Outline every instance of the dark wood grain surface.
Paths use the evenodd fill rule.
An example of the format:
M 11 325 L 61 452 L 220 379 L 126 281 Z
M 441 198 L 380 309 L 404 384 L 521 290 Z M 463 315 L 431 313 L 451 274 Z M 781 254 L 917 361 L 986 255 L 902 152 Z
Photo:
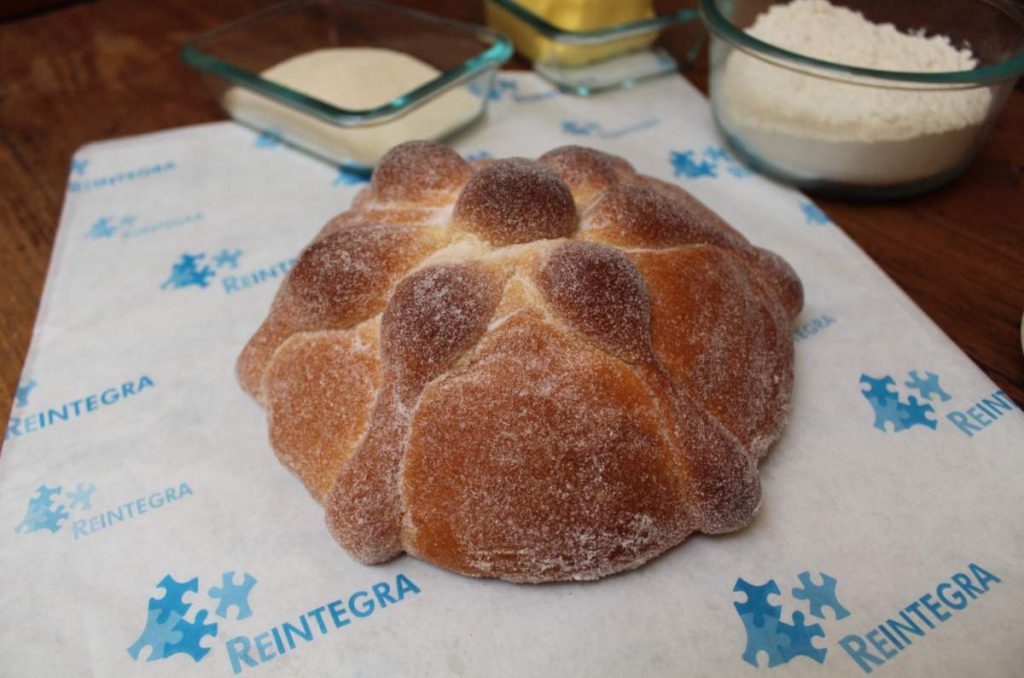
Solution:
M 194 73 L 178 62 L 177 51 L 189 37 L 268 4 L 259 0 L 96 0 L 0 24 L 0 345 L 0 411 L 9 412 L 29 342 L 52 247 L 72 153 L 87 142 L 223 118 Z M 1024 92 L 1015 90 L 985 149 L 962 177 L 943 189 L 915 199 L 884 203 L 852 203 L 819 199 L 823 208 L 995 382 L 1019 403 L 1024 403 L 1024 358 L 1021 353 L 1020 324 L 1024 301 Z M 406 4 L 477 22 L 483 20 L 480 2 L 447 0 L 404 0 Z M 703 89 L 707 70 L 699 65 L 684 74 Z

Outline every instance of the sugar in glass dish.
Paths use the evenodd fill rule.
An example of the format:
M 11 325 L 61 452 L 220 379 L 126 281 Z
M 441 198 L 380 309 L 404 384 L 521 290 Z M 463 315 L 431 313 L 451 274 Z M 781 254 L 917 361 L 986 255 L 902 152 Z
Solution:
M 762 172 L 813 192 L 851 198 L 889 198 L 913 195 L 936 188 L 957 176 L 977 154 L 1024 68 L 1024 13 L 1012 0 L 832 0 L 830 8 L 821 0 L 796 0 L 807 10 L 846 8 L 860 13 L 873 24 L 889 24 L 916 39 L 909 51 L 921 51 L 920 61 L 931 68 L 885 70 L 855 65 L 872 56 L 854 34 L 822 36 L 775 20 L 769 31 L 764 13 L 771 11 L 776 19 L 793 17 L 793 0 L 701 0 L 701 15 L 712 37 L 710 55 L 710 92 L 715 121 L 735 155 Z M 796 36 L 813 35 L 832 44 L 822 48 L 832 54 L 848 43 L 856 58 L 827 60 L 787 49 L 750 34 L 784 35 L 791 29 Z M 958 55 L 962 68 L 934 70 L 934 54 Z M 874 34 L 883 50 L 896 39 L 892 32 Z M 857 34 L 866 29 L 862 23 L 856 23 Z
M 533 62 L 535 71 L 564 92 L 584 96 L 608 90 L 630 87 L 638 82 L 677 71 L 680 65 L 689 65 L 696 57 L 705 40 L 695 0 L 563 0 L 558 3 L 533 0 L 484 0 L 486 18 L 489 25 L 512 39 L 518 51 Z M 669 41 L 673 46 L 673 53 L 682 54 L 682 64 L 678 63 L 663 46 Z M 548 13 L 534 11 L 542 6 Z
M 200 71 L 217 101 L 236 120 L 348 169 L 368 172 L 388 147 L 416 138 L 446 139 L 477 122 L 484 115 L 494 87 L 495 73 L 512 54 L 511 42 L 488 28 L 449 20 L 376 0 L 290 0 L 209 32 L 183 46 L 182 61 Z M 284 83 L 282 65 L 313 55 L 328 57 L 317 64 L 318 71 L 308 78 L 331 87 L 331 58 L 346 48 L 358 48 L 363 72 L 386 81 L 390 75 L 363 66 L 378 53 L 365 50 L 389 50 L 382 54 L 393 64 L 395 60 L 418 61 L 416 68 L 410 88 L 371 106 L 345 108 L 314 94 L 310 88 Z

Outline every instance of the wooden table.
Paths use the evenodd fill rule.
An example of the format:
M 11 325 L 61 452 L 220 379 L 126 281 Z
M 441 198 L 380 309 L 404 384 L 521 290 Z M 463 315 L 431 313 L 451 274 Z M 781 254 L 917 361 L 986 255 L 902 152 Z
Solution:
M 223 118 L 194 73 L 178 62 L 177 49 L 189 37 L 269 3 L 258 0 L 98 0 L 0 24 L 0 292 L 3 301 L 0 322 L 0 411 L 9 412 L 30 338 L 54 237 L 73 151 L 86 142 Z M 1024 404 L 1024 367 L 1019 330 L 1024 301 L 1024 92 L 1015 90 L 985 149 L 964 176 L 946 188 L 915 199 L 888 203 L 852 203 L 820 199 L 823 208 L 995 382 L 1018 402 Z M 437 0 L 403 0 L 407 4 L 479 23 L 483 18 L 479 1 Z M 685 74 L 702 89 L 706 86 L 706 68 L 698 67 Z

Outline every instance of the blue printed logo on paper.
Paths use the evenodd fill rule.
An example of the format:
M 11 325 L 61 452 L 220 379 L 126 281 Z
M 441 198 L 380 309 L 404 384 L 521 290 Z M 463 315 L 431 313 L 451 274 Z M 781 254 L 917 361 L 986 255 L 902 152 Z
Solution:
M 831 221 L 827 214 L 819 207 L 811 201 L 804 200 L 798 204 L 807 224 L 815 226 L 825 225 L 831 223 Z
M 824 638 L 826 634 L 820 623 L 808 624 L 804 613 L 799 610 L 793 611 L 787 622 L 783 618 L 783 608 L 769 600 L 770 596 L 781 594 L 774 578 L 761 585 L 754 585 L 739 577 L 732 591 L 745 593 L 746 600 L 733 603 L 746 631 L 746 647 L 742 655 L 743 660 L 752 666 L 759 667 L 762 653 L 767 655 L 767 664 L 770 669 L 787 663 L 799 657 L 806 657 L 820 664 L 825 661 L 827 649 L 814 646 L 815 638 Z M 827 619 L 823 609 L 830 608 L 833 619 L 842 620 L 851 614 L 839 601 L 836 594 L 837 579 L 820 572 L 821 584 L 816 583 L 806 570 L 798 575 L 801 586 L 792 589 L 793 598 L 805 602 L 810 616 L 823 620 Z
M 178 168 L 173 160 L 159 161 L 123 170 L 100 176 L 87 176 L 90 159 L 82 158 L 72 158 L 72 177 L 69 181 L 67 190 L 71 193 L 89 192 L 168 173 Z
M 4 439 L 32 434 L 52 426 L 69 422 L 116 404 L 141 393 L 145 390 L 156 385 L 153 379 L 147 375 L 142 375 L 136 380 L 130 380 L 66 402 L 56 406 L 48 406 L 36 412 L 26 413 L 21 412 L 11 416 L 4 435 Z M 36 387 L 34 380 L 18 388 L 16 407 L 20 409 L 28 405 L 29 392 Z
M 168 573 L 155 586 L 165 589 L 162 597 L 149 599 L 145 626 L 139 637 L 126 651 L 133 660 L 139 661 L 145 648 L 149 648 L 146 661 L 164 660 L 178 654 L 188 655 L 196 662 L 202 661 L 213 648 L 201 645 L 206 637 L 217 637 L 219 623 L 206 623 L 210 613 L 206 608 L 197 609 L 190 620 L 188 615 L 195 601 L 185 602 L 184 596 L 197 593 L 199 589 L 198 576 L 186 581 L 178 581 Z M 245 572 L 241 583 L 236 583 L 235 571 L 226 571 L 221 576 L 221 585 L 211 587 L 207 592 L 210 599 L 218 601 L 215 613 L 221 619 L 238 621 L 249 617 L 253 614 L 249 604 L 249 596 L 257 581 L 251 574 Z
M 495 79 L 494 86 L 488 93 L 488 99 L 492 101 L 510 100 L 517 103 L 526 103 L 538 101 L 560 96 L 562 92 L 552 89 L 538 92 L 524 93 L 519 90 L 519 83 L 513 79 L 499 77 Z M 485 91 L 485 83 L 478 79 L 469 84 L 469 91 L 477 97 L 483 96 Z
M 793 331 L 794 343 L 799 344 L 837 323 L 836 317 L 830 314 L 821 314 L 802 324 Z
M 30 394 L 38 385 L 36 381 L 30 378 L 28 381 L 16 387 L 15 400 L 15 407 L 20 408 L 28 406 Z
M 222 249 L 220 252 L 208 255 L 183 253 L 171 267 L 170 276 L 160 285 L 161 289 L 180 289 L 192 286 L 203 288 L 208 287 L 210 279 L 216 276 L 219 269 L 226 267 L 237 269 L 242 250 L 238 249 Z
M 282 134 L 280 130 L 275 128 L 261 130 L 254 140 L 253 145 L 258 148 L 275 148 L 281 145 L 282 141 Z
M 170 273 L 159 288 L 166 291 L 179 290 L 191 287 L 202 289 L 211 288 L 211 281 L 217 280 L 222 291 L 226 294 L 232 294 L 244 291 L 272 280 L 283 278 L 294 265 L 296 261 L 296 257 L 289 257 L 278 261 L 269 266 L 265 266 L 245 271 L 239 270 L 242 250 L 226 248 L 214 253 L 183 253 L 171 266 Z
M 134 497 L 127 501 L 93 511 L 94 494 L 97 488 L 95 484 L 80 482 L 64 494 L 62 485 L 49 486 L 44 483 L 38 487 L 34 496 L 30 497 L 24 519 L 13 529 L 17 535 L 45 531 L 56 535 L 66 524 L 70 529 L 71 540 L 76 541 L 117 526 L 124 522 L 144 517 L 156 511 L 193 495 L 191 487 L 184 482 Z
M 943 407 L 948 410 L 940 414 L 966 437 L 972 437 L 1000 420 L 1005 413 L 1017 409 L 1014 403 L 1001 389 L 979 398 L 973 396 L 966 406 L 954 401 L 954 396 L 941 385 L 939 375 L 929 371 L 910 370 L 906 375 L 906 379 L 899 380 L 888 374 L 877 377 L 864 373 L 860 376 L 861 393 L 874 410 L 874 428 L 887 433 L 897 433 L 920 427 L 935 430 L 939 425 L 937 407 Z
M 563 120 L 561 126 L 563 132 L 570 135 L 608 139 L 619 138 L 637 132 L 655 127 L 661 122 L 658 118 L 651 118 L 631 124 L 608 128 L 599 121 L 580 121 L 568 119 Z
M 365 184 L 369 182 L 371 176 L 369 172 L 363 172 L 341 166 L 338 166 L 336 174 L 332 182 L 332 186 L 340 186 L 338 185 L 351 186 Z
M 673 176 L 692 179 L 707 178 L 719 178 L 723 172 L 740 179 L 745 178 L 753 174 L 751 170 L 735 160 L 727 150 L 720 146 L 708 146 L 699 152 L 695 150 L 669 151 L 669 162 L 673 171 Z
M 129 229 L 135 220 L 135 215 L 122 215 L 118 217 L 110 216 L 104 216 L 100 217 L 92 223 L 86 237 L 93 239 L 104 239 L 113 238 L 119 231 Z
M 968 567 L 951 575 L 922 595 L 918 595 L 919 591 L 914 591 L 912 603 L 906 604 L 909 595 L 903 593 L 898 600 L 899 608 L 864 633 L 850 633 L 839 640 L 838 644 L 865 674 L 870 674 L 878 667 L 919 646 L 915 641 L 939 629 L 943 623 L 969 608 L 970 603 L 992 590 L 991 584 L 1003 582 L 1001 578 L 975 563 L 970 563 Z M 947 635 L 946 642 L 957 640 Z
M 467 162 L 475 162 L 481 160 L 493 159 L 494 155 L 486 150 L 479 150 L 467 153 L 464 157 Z
M 308 610 L 259 632 L 238 635 L 225 641 L 228 661 L 234 674 L 239 674 L 248 668 L 256 668 L 290 652 L 300 650 L 303 643 L 312 643 L 329 636 L 331 632 L 368 618 L 380 611 L 396 606 L 411 596 L 420 594 L 421 590 L 405 573 L 398 573 L 393 580 L 380 581 L 370 586 L 352 591 L 348 595 L 300 609 Z M 235 597 L 223 597 L 221 603 L 231 605 Z M 240 609 L 242 613 L 249 611 L 247 606 Z M 239 588 L 243 588 L 250 582 L 246 581 Z M 229 583 L 225 574 L 225 587 Z M 211 589 L 210 595 L 214 596 L 215 590 Z
M 166 218 L 160 218 L 153 221 L 143 221 L 133 214 L 107 215 L 102 215 L 92 222 L 86 234 L 86 238 L 93 240 L 109 240 L 117 238 L 128 239 L 151 234 L 162 231 L 171 230 L 201 221 L 204 217 L 200 211 L 191 213 L 181 214 Z
M 908 373 L 909 379 L 903 382 L 903 386 L 909 391 L 916 391 L 917 395 L 910 395 L 905 398 L 894 388 L 896 381 L 890 374 L 879 378 L 865 374 L 861 375 L 862 394 L 872 407 L 874 414 L 874 428 L 884 432 L 900 432 L 919 426 L 935 430 L 939 422 L 930 416 L 936 411 L 933 405 L 921 401 L 931 401 L 935 398 L 944 403 L 952 398 L 939 384 L 939 376 L 932 372 L 926 372 L 925 377 L 921 377 L 915 369 Z
M 15 533 L 30 533 L 46 530 L 53 534 L 61 530 L 64 522 L 70 518 L 69 509 L 76 511 L 91 509 L 92 494 L 97 489 L 94 484 L 79 483 L 66 494 L 67 504 L 57 502 L 62 492 L 62 486 L 49 487 L 44 484 L 38 487 L 36 495 L 29 499 L 25 517 L 15 528 Z

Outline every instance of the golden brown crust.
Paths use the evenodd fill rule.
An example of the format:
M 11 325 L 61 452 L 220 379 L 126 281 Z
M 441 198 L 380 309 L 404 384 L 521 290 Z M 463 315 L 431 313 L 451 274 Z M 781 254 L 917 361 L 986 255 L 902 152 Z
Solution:
M 595 197 L 619 181 L 635 175 L 632 167 L 623 159 L 590 148 L 579 146 L 564 146 L 549 151 L 541 156 L 538 161 L 552 168 L 570 190 L 581 210 Z
M 468 163 L 450 148 L 442 145 L 424 141 L 410 141 L 394 147 L 381 158 L 373 174 L 371 189 L 372 197 L 380 202 L 397 204 L 412 203 L 419 205 L 446 204 L 469 179 L 473 172 Z
M 760 503 L 757 463 L 780 433 L 789 408 L 793 358 L 790 324 L 804 303 L 799 279 L 782 259 L 751 244 L 682 188 L 637 174 L 623 159 L 578 146 L 553 149 L 536 162 L 517 158 L 468 164 L 444 146 L 416 141 L 392 149 L 352 209 L 329 222 L 299 259 L 264 322 L 239 357 L 238 374 L 244 388 L 267 404 L 272 442 L 279 457 L 324 505 L 330 532 L 355 558 L 365 563 L 383 562 L 405 551 L 463 574 L 527 582 L 596 578 L 637 567 L 698 531 L 719 534 L 748 524 Z
M 467 184 L 456 202 L 453 217 L 454 226 L 475 234 L 492 245 L 501 246 L 571 236 L 576 228 L 577 216 L 572 194 L 554 171 L 540 163 L 519 158 L 512 158 L 495 161 L 480 169 Z
M 585 238 L 627 248 L 655 248 L 699 244 L 713 244 L 720 247 L 737 248 L 748 246 L 746 240 L 723 222 L 719 217 L 694 198 L 687 195 L 685 199 L 662 188 L 656 180 L 645 178 L 641 180 L 617 184 L 603 193 L 587 213 L 583 228 Z
M 416 413 L 404 464 L 403 483 L 407 550 L 421 558 L 465 574 L 498 577 L 512 581 L 594 579 L 614 571 L 632 568 L 675 544 L 693 528 L 688 521 L 659 416 L 644 383 L 626 365 L 571 338 L 533 314 L 519 314 L 488 335 L 470 367 L 428 387 Z
M 488 321 L 500 297 L 501 278 L 494 270 L 477 263 L 437 265 L 421 269 L 403 280 L 396 288 L 381 321 L 380 350 L 384 379 L 366 437 L 340 472 L 326 504 L 328 526 L 334 535 L 357 559 L 367 563 L 384 562 L 401 552 L 401 516 L 399 496 L 399 465 L 405 453 L 405 441 L 412 411 L 425 384 L 446 370 L 484 334 Z
M 270 440 L 281 462 L 299 477 L 317 500 L 321 502 L 366 429 L 374 397 L 381 385 L 380 364 L 375 328 L 372 323 L 357 330 L 327 331 L 292 335 L 279 349 L 268 369 L 266 401 Z
M 301 255 L 278 292 L 268 317 L 243 350 L 237 365 L 237 372 L 243 388 L 255 397 L 262 398 L 262 377 L 275 351 L 294 332 L 328 329 L 346 329 L 379 313 L 385 305 L 388 292 L 404 274 L 428 253 L 441 246 L 446 236 L 443 230 L 421 226 L 404 226 L 382 223 L 355 223 L 343 227 L 314 241 Z
M 712 246 L 696 246 L 679 249 L 630 253 L 630 257 L 645 278 L 653 309 L 653 341 L 658 360 L 675 382 L 683 386 L 691 396 L 747 447 L 753 447 L 759 456 L 775 438 L 787 412 L 792 384 L 792 341 L 788 327 L 789 321 L 735 253 Z

